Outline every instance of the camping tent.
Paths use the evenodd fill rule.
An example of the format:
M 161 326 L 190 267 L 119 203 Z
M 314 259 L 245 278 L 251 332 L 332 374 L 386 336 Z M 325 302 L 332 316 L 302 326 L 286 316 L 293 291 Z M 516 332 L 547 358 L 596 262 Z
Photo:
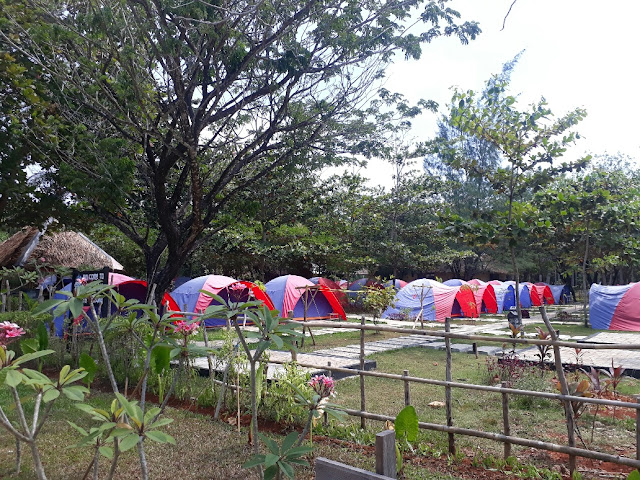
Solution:
M 571 294 L 570 287 L 565 284 L 561 285 L 549 285 L 549 287 L 553 296 L 555 304 L 566 304 L 571 302 Z
M 449 286 L 460 286 L 466 284 L 467 284 L 467 282 L 463 280 L 459 279 L 451 279 L 444 281 L 443 284 Z
M 525 282 L 519 284 L 519 292 L 520 302 L 521 308 L 530 308 L 534 305 L 533 301 L 531 297 L 529 288 Z M 515 285 L 516 285 L 515 281 L 508 281 L 503 283 L 511 286 L 515 289 Z M 535 297 L 537 301 L 539 301 L 536 293 Z M 514 298 L 513 306 L 515 306 L 515 296 Z M 514 297 L 515 295 L 515 290 L 514 291 Z
M 469 281 L 469 286 L 473 289 L 476 296 L 476 301 L 479 313 L 499 314 L 503 312 L 505 308 L 505 299 L 509 300 L 513 295 L 513 288 L 499 281 L 493 281 L 486 283 L 476 279 Z
M 474 294 L 474 296 L 476 303 L 478 314 L 482 313 L 482 304 L 483 296 L 489 284 L 481 280 L 477 279 L 472 279 L 467 283 L 472 290 Z
M 309 279 L 313 284 L 318 285 L 322 285 L 328 288 L 335 296 L 342 305 L 347 305 L 347 296 L 343 289 L 334 281 L 328 278 L 324 277 L 314 277 Z
M 618 286 L 605 286 L 597 284 L 592 285 L 589 292 L 589 321 L 593 329 L 601 329 L 635 331 L 640 331 L 640 283 L 633 283 L 628 285 Z
M 227 302 L 239 303 L 255 299 L 264 303 L 271 311 L 275 308 L 268 295 L 255 284 L 251 282 L 237 280 L 230 277 L 218 275 L 205 275 L 187 281 L 174 290 L 171 295 L 180 307 L 186 307 L 186 311 L 198 313 L 202 312 L 212 304 L 219 304 L 211 297 L 199 291 L 202 290 L 210 292 L 221 297 Z M 226 318 L 211 318 L 204 321 L 206 327 L 222 326 L 226 325 Z
M 473 290 L 468 286 L 448 286 L 431 279 L 420 279 L 411 282 L 397 293 L 392 307 L 387 308 L 382 315 L 383 319 L 399 315 L 408 310 L 409 315 L 413 318 L 419 317 L 421 313 L 425 320 L 434 320 L 442 322 L 446 317 L 461 316 L 474 318 L 478 316 Z
M 302 277 L 294 275 L 286 275 L 275 278 L 265 284 L 266 290 L 274 305 L 281 312 L 281 317 L 286 318 L 289 311 L 293 311 L 294 319 L 303 319 L 305 315 L 305 303 L 306 305 L 306 318 L 326 318 L 334 314 L 346 321 L 346 315 L 342 306 L 334 294 L 327 288 L 322 285 L 315 285 L 310 281 Z
M 535 285 L 529 282 L 522 282 L 523 285 L 526 285 L 529 291 L 529 295 L 531 302 L 531 307 L 537 307 L 543 305 L 543 299 L 541 293 L 535 286 Z
M 537 291 L 539 297 L 543 302 L 545 304 L 552 305 L 556 303 L 554 297 L 550 288 L 548 284 L 542 282 L 538 282 L 533 284 L 533 288 Z
M 510 310 L 511 308 L 515 307 L 515 282 L 502 282 L 498 280 L 493 280 L 488 283 L 493 286 L 496 297 L 496 303 L 497 313 Z
M 114 273 L 109 273 L 109 284 L 115 286 L 115 290 L 126 299 L 135 299 L 142 303 L 146 302 L 147 292 L 147 282 L 134 279 L 125 275 Z M 163 297 L 161 311 L 166 306 L 169 311 L 179 311 L 178 305 L 170 295 L 166 291 Z M 66 315 L 62 315 L 54 318 L 55 336 L 63 336 L 64 332 L 64 324 Z M 53 298 L 63 300 L 69 297 L 61 293 L 55 293 Z M 60 290 L 70 292 L 73 284 L 69 283 Z M 88 328 L 85 322 L 82 322 L 80 331 L 87 331 Z M 85 312 L 89 312 L 89 306 L 84 306 Z M 99 315 L 101 315 L 100 307 L 96 306 Z
M 407 285 L 407 282 L 399 279 L 388 280 L 384 285 L 384 287 L 389 287 L 393 285 L 394 289 L 395 288 L 397 292 Z

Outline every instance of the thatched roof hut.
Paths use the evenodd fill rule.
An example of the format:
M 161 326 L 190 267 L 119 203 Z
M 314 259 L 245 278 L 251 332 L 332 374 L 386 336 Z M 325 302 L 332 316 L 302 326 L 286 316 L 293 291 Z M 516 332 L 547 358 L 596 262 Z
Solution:
M 15 234 L 0 245 L 0 267 L 22 266 L 34 259 L 39 259 L 51 265 L 63 266 L 71 268 L 88 267 L 99 269 L 105 267 L 115 270 L 123 270 L 123 266 L 112 257 L 81 233 L 69 231 L 59 232 L 40 232 L 36 227 L 25 227 L 19 232 Z

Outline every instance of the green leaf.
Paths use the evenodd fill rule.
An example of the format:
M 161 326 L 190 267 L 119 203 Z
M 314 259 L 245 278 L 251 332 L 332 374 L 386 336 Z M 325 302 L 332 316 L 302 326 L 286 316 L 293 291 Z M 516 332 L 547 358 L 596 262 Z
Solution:
M 49 343 L 49 336 L 48 331 L 43 320 L 38 325 L 36 332 L 36 337 L 38 344 L 38 350 L 47 350 Z
M 151 355 L 151 363 L 150 365 L 152 373 L 156 374 L 160 374 L 164 372 L 169 370 L 172 348 L 169 346 L 160 345 L 153 348 Z
M 276 465 L 274 465 L 264 470 L 264 479 L 267 480 L 273 480 L 276 478 L 279 471 L 279 467 Z
M 169 443 L 174 445 L 176 444 L 175 440 L 172 436 L 167 434 L 163 432 L 152 430 L 154 431 L 149 431 L 145 432 L 145 436 L 150 439 L 156 442 L 161 443 Z
M 113 459 L 114 452 L 113 448 L 104 446 L 98 448 L 99 453 L 105 457 L 109 459 Z
M 415 441 L 419 431 L 418 418 L 414 407 L 410 405 L 402 410 L 398 415 L 394 423 L 396 434 L 398 438 L 406 437 L 408 441 L 413 442 Z
M 270 466 L 274 465 L 278 462 L 280 458 L 279 455 L 278 455 L 271 453 L 267 453 L 265 459 L 265 468 L 269 468 Z
M 274 440 L 267 437 L 260 433 L 259 432 L 259 436 L 264 442 L 267 446 L 271 453 L 276 454 L 274 455 L 279 455 L 280 451 L 280 449 L 278 445 Z
M 640 480 L 640 472 L 637 468 L 636 470 L 634 470 L 628 475 L 626 480 Z
M 16 370 L 12 369 L 7 369 L 6 374 L 5 382 L 8 386 L 13 387 L 17 387 L 21 382 L 23 378 L 22 374 Z
M 69 308 L 71 311 L 72 315 L 74 319 L 79 317 L 83 315 L 84 312 L 83 307 L 83 303 L 82 299 L 75 297 L 69 301 Z
M 45 350 L 22 355 L 12 362 L 12 365 L 16 366 L 29 361 L 34 360 L 43 356 L 49 355 L 56 352 L 53 350 Z
M 89 392 L 86 387 L 75 385 L 77 386 L 71 386 L 62 388 L 62 392 L 68 399 L 76 401 L 80 401 L 84 400 L 84 394 Z
M 89 434 L 86 430 L 72 422 L 71 421 L 67 421 L 68 425 L 69 424 L 82 435 L 85 436 L 89 435 Z
M 38 351 L 38 343 L 37 339 L 33 338 L 26 338 L 28 339 L 24 339 L 20 342 L 20 346 L 23 352 L 24 353 L 28 354 L 33 353 Z
M 123 452 L 129 450 L 137 445 L 139 441 L 139 437 L 137 433 L 129 433 L 129 434 L 121 438 L 119 448 Z
M 291 449 L 297 440 L 298 436 L 298 433 L 294 431 L 287 435 L 282 444 L 281 452 L 286 453 Z
M 288 463 L 284 461 L 280 461 L 279 460 L 278 465 L 281 471 L 284 472 L 287 477 L 293 480 L 295 478 L 294 471 L 293 467 Z
M 54 400 L 58 398 L 60 394 L 59 390 L 55 388 L 49 388 L 44 394 L 42 398 L 43 402 L 47 403 Z
M 79 366 L 84 369 L 87 373 L 85 378 L 85 382 L 89 384 L 92 383 L 96 372 L 97 372 L 97 365 L 93 358 L 89 355 L 83 351 L 79 358 Z
M 248 469 L 256 467 L 256 466 L 264 464 L 266 455 L 262 454 L 258 454 L 253 456 L 246 462 L 242 465 L 242 468 Z
M 146 426 L 146 430 L 158 428 L 167 425 L 173 422 L 175 420 L 171 418 L 160 418 L 155 422 L 151 424 Z
M 66 299 L 51 299 L 53 300 L 48 300 L 36 305 L 32 311 L 32 315 L 35 316 L 45 313 L 50 313 L 50 311 L 57 307 L 61 304 L 67 301 Z

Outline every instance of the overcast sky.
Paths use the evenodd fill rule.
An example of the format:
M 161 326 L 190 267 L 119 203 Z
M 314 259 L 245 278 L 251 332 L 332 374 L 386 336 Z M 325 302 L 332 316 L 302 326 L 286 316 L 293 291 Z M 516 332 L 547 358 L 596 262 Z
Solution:
M 586 108 L 588 117 L 576 128 L 583 138 L 565 154 L 568 160 L 588 153 L 597 154 L 622 152 L 640 161 L 640 85 L 639 40 L 636 26 L 640 13 L 640 2 L 632 0 L 609 2 L 590 0 L 517 0 L 502 31 L 502 22 L 513 0 L 453 0 L 449 5 L 461 13 L 463 19 L 479 21 L 482 34 L 466 46 L 451 38 L 439 39 L 424 47 L 422 57 L 417 61 L 398 60 L 388 71 L 385 88 L 404 94 L 409 100 L 432 99 L 440 103 L 442 113 L 452 95 L 451 86 L 479 91 L 491 74 L 499 72 L 503 63 L 511 59 L 521 50 L 526 49 L 512 75 L 511 94 L 519 94 L 523 107 L 544 96 L 554 114 L 559 116 L 577 107 Z M 374 161 L 360 173 L 370 177 L 372 184 L 390 185 L 390 170 L 382 162 Z M 414 123 L 414 136 L 419 139 L 429 139 L 435 135 L 437 115 L 427 114 Z

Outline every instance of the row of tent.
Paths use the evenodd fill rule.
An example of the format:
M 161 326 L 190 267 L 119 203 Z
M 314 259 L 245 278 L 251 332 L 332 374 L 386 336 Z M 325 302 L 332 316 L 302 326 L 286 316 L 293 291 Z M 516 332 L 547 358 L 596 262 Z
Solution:
M 462 317 L 477 318 L 481 313 L 498 314 L 511 309 L 516 306 L 515 281 L 502 282 L 497 280 L 486 282 L 476 279 L 468 281 L 453 279 L 441 283 L 431 279 L 419 279 L 408 284 L 397 292 L 393 305 L 385 310 L 382 318 L 420 318 L 433 321 L 443 321 L 447 317 Z M 567 303 L 570 297 L 569 287 L 565 285 L 548 285 L 544 283 L 521 282 L 518 288 L 521 308 L 529 308 L 545 304 L 549 305 Z
M 300 276 L 288 275 L 275 278 L 266 284 L 264 290 L 254 283 L 247 281 L 239 281 L 233 278 L 219 275 L 206 275 L 182 282 L 174 291 L 163 295 L 162 307 L 170 311 L 181 311 L 199 313 L 204 312 L 209 305 L 217 303 L 215 299 L 205 294 L 202 290 L 215 294 L 228 303 L 240 303 L 252 300 L 260 301 L 271 310 L 278 310 L 283 318 L 292 310 L 295 319 L 339 318 L 346 321 L 346 315 L 340 299 L 340 294 L 316 279 L 315 283 Z M 108 279 L 109 284 L 115 286 L 116 291 L 127 299 L 134 299 L 145 303 L 147 294 L 147 282 L 111 272 Z M 64 334 L 65 317 L 59 316 L 54 319 L 56 335 L 60 336 Z M 206 327 L 226 326 L 226 318 L 212 318 L 205 321 Z M 62 290 L 71 291 L 72 286 L 69 282 Z M 60 299 L 67 298 L 61 293 L 56 293 L 55 298 Z
M 346 315 L 343 307 L 353 295 L 374 284 L 372 280 L 362 279 L 347 285 L 346 282 L 339 283 L 323 277 L 308 279 L 294 275 L 280 276 L 266 283 L 263 289 L 254 283 L 219 275 L 208 275 L 190 279 L 184 279 L 172 292 L 164 294 L 162 305 L 169 310 L 199 313 L 217 301 L 201 291 L 214 293 L 228 302 L 260 301 L 271 310 L 278 310 L 283 318 L 293 311 L 293 319 L 339 318 L 346 321 Z M 394 307 L 384 312 L 383 317 L 391 318 L 395 315 L 407 313 L 413 318 L 421 313 L 424 319 L 442 321 L 448 316 L 461 316 L 474 318 L 483 313 L 500 313 L 515 306 L 514 282 L 446 280 L 443 284 L 426 278 L 407 283 L 397 279 L 380 286 L 393 286 L 397 291 Z M 520 300 L 523 308 L 544 304 L 562 303 L 564 290 L 543 284 L 521 283 Z M 116 273 L 110 273 L 108 280 L 124 298 L 145 301 L 147 293 L 147 282 Z M 207 327 L 224 326 L 227 320 L 221 318 L 212 318 L 205 321 Z M 57 335 L 63 335 L 64 319 L 59 316 L 55 321 Z M 72 285 L 68 284 L 63 289 L 70 292 Z M 57 294 L 57 298 L 64 298 L 62 294 Z

